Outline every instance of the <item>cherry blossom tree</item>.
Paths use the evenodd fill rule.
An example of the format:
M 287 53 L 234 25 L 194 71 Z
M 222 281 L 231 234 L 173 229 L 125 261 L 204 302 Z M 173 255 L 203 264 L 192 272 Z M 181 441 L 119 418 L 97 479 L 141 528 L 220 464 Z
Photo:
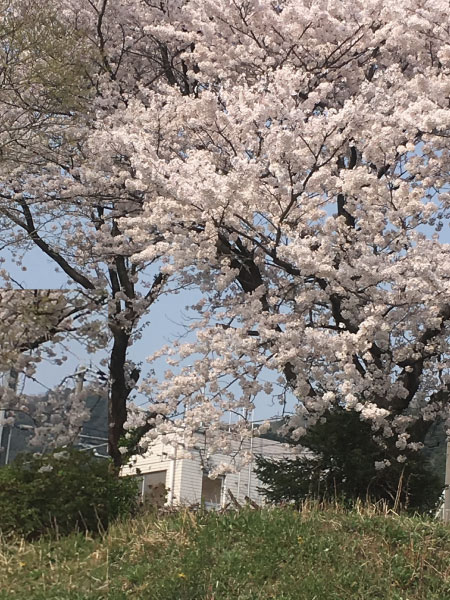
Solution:
M 120 130 L 128 106 L 138 98 L 157 90 L 162 79 L 178 87 L 183 85 L 184 75 L 176 56 L 185 46 L 171 48 L 145 31 L 148 20 L 156 22 L 160 10 L 142 6 L 141 2 L 75 1 L 54 0 L 41 14 L 41 3 L 10 0 L 5 5 L 6 22 L 2 32 L 2 79 L 0 91 L 0 109 L 4 126 L 2 155 L 0 159 L 0 221 L 5 251 L 8 247 L 19 265 L 30 248 L 40 249 L 68 279 L 67 286 L 83 292 L 102 317 L 111 340 L 109 364 L 110 450 L 117 466 L 121 461 L 118 445 L 127 416 L 127 401 L 139 377 L 140 368 L 129 360 L 129 348 L 145 323 L 144 316 L 167 282 L 167 275 L 160 273 L 152 260 L 143 265 L 132 264 L 129 258 L 136 249 L 119 227 L 119 218 L 140 213 L 144 192 L 135 182 L 129 157 L 133 142 L 117 145 L 105 135 L 108 130 Z
M 137 185 L 146 190 L 143 216 L 127 218 L 127 234 L 145 248 L 134 256 L 138 262 L 163 257 L 163 272 L 200 287 L 205 297 L 197 306 L 196 341 L 166 350 L 178 370 L 168 371 L 154 406 L 169 414 L 182 404 L 186 409 L 185 431 L 193 431 L 200 422 L 218 430 L 223 411 L 252 411 L 259 394 L 272 392 L 274 386 L 262 376 L 267 369 L 275 371 L 280 386 L 290 389 L 299 401 L 290 425 L 296 438 L 336 402 L 370 420 L 378 437 L 395 441 L 399 461 L 405 460 L 406 450 L 419 449 L 430 423 L 439 415 L 448 415 L 449 393 L 450 246 L 438 236 L 449 220 L 450 26 L 447 3 L 437 0 L 402 3 L 385 0 L 353 1 L 263 0 L 190 0 L 170 22 L 153 28 L 168 39 L 179 36 L 191 43 L 183 54 L 187 83 L 184 89 L 173 85 L 127 108 L 127 124 L 110 134 L 119 143 L 132 140 L 137 150 L 129 155 Z
M 163 382 L 148 380 L 143 387 L 153 399 L 150 418 L 142 432 L 158 422 L 160 432 L 176 428 L 180 424 L 163 418 L 184 411 L 183 434 L 186 440 L 202 421 L 216 446 L 227 444 L 220 432 L 224 411 L 250 412 L 261 394 L 272 394 L 278 385 L 298 398 L 298 408 L 290 423 L 296 437 L 336 402 L 370 420 L 378 436 L 395 440 L 401 462 L 406 448 L 418 448 L 431 421 L 447 410 L 449 385 L 449 246 L 438 236 L 450 216 L 448 191 L 450 60 L 448 5 L 440 0 L 416 2 L 327 0 L 161 0 L 54 0 L 54 18 L 73 42 L 69 53 L 60 53 L 62 64 L 75 65 L 81 80 L 76 90 L 68 85 L 61 101 L 44 108 L 50 86 L 40 78 L 24 130 L 32 143 L 12 140 L 1 163 L 1 225 L 18 257 L 32 245 L 40 249 L 102 310 L 111 336 L 110 447 L 117 465 L 121 462 L 118 444 L 127 416 L 127 403 L 140 371 L 127 361 L 128 350 L 156 297 L 169 286 L 197 286 L 204 294 L 197 306 L 196 342 L 171 346 L 169 361 L 176 365 Z M 14 85 L 4 89 L 1 111 L 22 110 Z M 275 372 L 277 383 L 263 381 L 267 370 Z M 40 122 L 30 133 L 29 114 Z M 131 413 L 128 426 L 137 425 L 140 418 Z

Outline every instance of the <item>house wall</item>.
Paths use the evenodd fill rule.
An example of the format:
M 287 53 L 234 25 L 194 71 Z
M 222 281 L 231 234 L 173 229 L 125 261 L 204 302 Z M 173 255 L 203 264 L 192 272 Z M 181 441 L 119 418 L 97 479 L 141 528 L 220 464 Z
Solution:
M 231 456 L 223 454 L 215 454 L 206 459 L 204 453 L 198 449 L 190 450 L 191 458 L 186 458 L 169 443 L 164 444 L 160 439 L 152 444 L 144 455 L 136 457 L 136 462 L 132 465 L 124 467 L 122 471 L 123 475 L 137 475 L 139 471 L 143 474 L 163 470 L 167 470 L 166 485 L 169 491 L 168 496 L 168 504 L 197 504 L 201 502 L 202 484 L 204 473 L 204 467 L 213 468 L 221 463 L 229 464 L 234 462 Z M 262 484 L 257 478 L 253 467 L 255 462 L 251 461 L 235 473 L 228 473 L 222 477 L 222 506 L 230 501 L 228 489 L 239 502 L 244 504 L 246 496 L 260 504 L 264 499 L 257 489 Z M 235 450 L 247 451 L 252 450 L 254 454 L 260 454 L 267 457 L 279 458 L 291 455 L 290 451 L 280 443 L 262 438 L 253 438 L 242 443 L 234 442 Z M 204 448 L 204 434 L 198 433 L 198 448 Z
M 124 476 L 129 475 L 136 476 L 147 473 L 166 470 L 166 487 L 169 491 L 168 496 L 168 504 L 179 503 L 180 495 L 181 475 L 180 462 L 176 457 L 176 452 L 173 446 L 164 443 L 160 440 L 156 440 L 153 444 L 150 445 L 146 453 L 141 456 L 137 456 L 135 462 L 123 467 L 121 473 Z
M 246 497 L 259 503 L 264 502 L 264 497 L 258 490 L 262 485 L 254 470 L 254 458 L 249 463 L 244 465 L 237 473 L 228 473 L 224 476 L 223 491 L 223 505 L 230 501 L 228 490 L 230 490 L 239 503 L 244 503 Z M 268 458 L 280 458 L 292 455 L 288 448 L 278 442 L 257 437 L 252 440 L 247 440 L 239 444 L 234 442 L 236 452 L 240 446 L 243 452 L 252 451 L 253 455 L 262 455 Z M 228 463 L 232 462 L 232 458 L 228 455 L 216 454 L 211 457 L 211 462 L 213 466 L 223 463 Z
M 222 506 L 231 501 L 227 491 L 230 490 L 239 503 L 244 503 L 246 495 L 256 502 L 262 502 L 262 497 L 257 490 L 257 486 L 261 485 L 254 472 L 252 463 L 248 463 L 238 473 L 228 473 L 221 477 L 222 481 Z M 202 482 L 204 474 L 200 457 L 197 452 L 193 451 L 191 459 L 182 459 L 179 463 L 179 471 L 181 472 L 180 483 L 180 492 L 178 496 L 181 504 L 199 504 L 202 500 Z M 223 463 L 229 463 L 232 461 L 228 455 L 216 454 L 209 461 L 209 465 L 213 467 Z
M 198 452 L 194 450 L 192 452 L 192 458 L 185 458 L 179 461 L 180 481 L 180 491 L 178 497 L 179 502 L 182 504 L 196 504 L 201 502 L 202 481 L 203 475 L 202 464 Z

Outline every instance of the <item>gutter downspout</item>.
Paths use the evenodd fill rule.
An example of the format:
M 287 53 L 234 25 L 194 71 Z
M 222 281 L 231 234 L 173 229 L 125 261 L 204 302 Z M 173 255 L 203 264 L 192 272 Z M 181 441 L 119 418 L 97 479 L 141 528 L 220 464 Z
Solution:
M 248 498 L 251 498 L 251 486 L 253 467 L 253 455 L 254 433 L 254 411 L 252 411 L 251 435 L 250 444 L 250 448 L 251 458 L 249 463 L 248 472 L 248 479 L 247 494 Z
M 6 449 L 5 462 L 5 466 L 9 464 L 10 448 L 11 444 L 12 430 L 13 429 L 11 425 L 10 424 L 9 428 L 7 445 Z
M 169 497 L 169 506 L 173 507 L 174 499 L 174 494 L 175 476 L 176 472 L 177 454 L 177 446 L 175 446 L 174 451 L 173 461 L 172 464 L 171 483 Z

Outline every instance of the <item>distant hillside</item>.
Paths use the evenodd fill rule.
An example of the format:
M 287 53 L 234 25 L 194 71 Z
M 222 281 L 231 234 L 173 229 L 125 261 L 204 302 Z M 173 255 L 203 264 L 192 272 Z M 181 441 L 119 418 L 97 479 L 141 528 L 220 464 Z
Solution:
M 108 400 L 106 396 L 93 395 L 86 397 L 86 405 L 90 411 L 90 418 L 83 426 L 77 444 L 83 447 L 95 447 L 97 453 L 103 456 L 107 456 L 108 418 Z M 30 444 L 34 424 L 32 419 L 26 414 L 22 412 L 18 412 L 16 416 L 16 420 L 12 427 L 7 426 L 3 428 L 2 437 L 0 444 L 5 450 L 0 453 L 0 466 L 5 465 L 6 453 L 6 448 L 9 447 L 8 458 L 8 462 L 11 463 L 19 453 L 27 451 L 36 452 L 41 451 L 42 448 Z M 36 396 L 36 402 L 41 398 Z M 71 390 L 66 390 L 67 395 Z

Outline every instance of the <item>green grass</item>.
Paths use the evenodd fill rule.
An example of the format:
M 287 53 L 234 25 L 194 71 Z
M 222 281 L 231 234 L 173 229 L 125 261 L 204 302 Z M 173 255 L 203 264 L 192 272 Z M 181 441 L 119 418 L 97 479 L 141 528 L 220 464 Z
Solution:
M 77 534 L 57 541 L 42 540 L 31 544 L 5 540 L 0 547 L 0 600 L 125 600 L 129 598 L 151 600 L 450 600 L 450 529 L 439 523 L 416 517 L 377 514 L 372 510 L 347 511 L 337 508 L 320 509 L 307 507 L 301 513 L 288 508 L 255 510 L 245 509 L 237 513 L 217 514 L 193 514 L 187 510 L 160 518 L 150 514 L 114 525 L 106 536 L 95 539 Z

